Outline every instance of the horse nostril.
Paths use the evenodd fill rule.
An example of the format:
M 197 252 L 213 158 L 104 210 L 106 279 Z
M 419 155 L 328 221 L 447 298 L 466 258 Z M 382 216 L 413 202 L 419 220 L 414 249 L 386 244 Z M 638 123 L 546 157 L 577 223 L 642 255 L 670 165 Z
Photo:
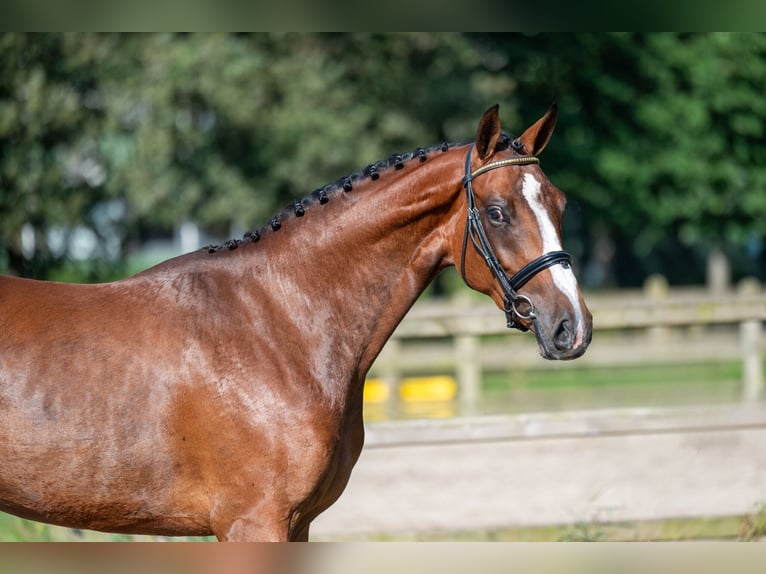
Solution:
M 573 343 L 573 333 L 569 319 L 565 319 L 560 322 L 554 334 L 553 340 L 555 347 L 559 350 L 567 350 L 571 348 Z

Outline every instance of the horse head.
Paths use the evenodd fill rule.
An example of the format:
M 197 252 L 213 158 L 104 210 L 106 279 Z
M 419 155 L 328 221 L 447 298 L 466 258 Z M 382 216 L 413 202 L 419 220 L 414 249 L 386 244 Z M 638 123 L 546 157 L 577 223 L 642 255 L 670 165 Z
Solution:
M 467 215 L 462 233 L 456 233 L 453 248 L 460 256 L 457 260 L 462 276 L 469 286 L 490 296 L 506 312 L 509 327 L 534 331 L 543 357 L 550 359 L 572 359 L 582 355 L 590 343 L 592 331 L 592 317 L 585 304 L 571 265 L 571 257 L 562 250 L 561 232 L 566 200 L 564 194 L 549 181 L 540 167 L 538 157 L 549 141 L 556 122 L 556 106 L 552 106 L 546 114 L 515 139 L 502 132 L 497 105 L 486 111 L 479 123 L 474 143 L 466 154 L 464 183 Z

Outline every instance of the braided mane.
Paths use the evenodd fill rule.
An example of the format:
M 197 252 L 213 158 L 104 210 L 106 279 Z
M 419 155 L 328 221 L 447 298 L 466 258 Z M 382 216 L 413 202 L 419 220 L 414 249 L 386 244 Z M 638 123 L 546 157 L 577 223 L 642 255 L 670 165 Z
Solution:
M 322 187 L 316 189 L 308 196 L 291 204 L 284 210 L 272 218 L 267 224 L 256 230 L 246 232 L 242 239 L 230 239 L 221 244 L 207 246 L 202 249 L 210 253 L 235 249 L 244 243 L 253 243 L 258 242 L 262 235 L 269 230 L 276 231 L 280 229 L 283 221 L 290 216 L 303 217 L 307 208 L 316 203 L 325 204 L 335 195 L 341 191 L 346 192 L 352 191 L 353 187 L 362 181 L 368 180 L 377 181 L 386 171 L 403 169 L 405 164 L 414 160 L 424 163 L 430 155 L 470 144 L 472 141 L 454 142 L 446 142 L 428 147 L 420 147 L 410 152 L 392 154 L 389 158 L 370 164 L 362 170 L 352 173 Z M 497 151 L 508 150 L 514 137 L 503 131 L 495 149 Z

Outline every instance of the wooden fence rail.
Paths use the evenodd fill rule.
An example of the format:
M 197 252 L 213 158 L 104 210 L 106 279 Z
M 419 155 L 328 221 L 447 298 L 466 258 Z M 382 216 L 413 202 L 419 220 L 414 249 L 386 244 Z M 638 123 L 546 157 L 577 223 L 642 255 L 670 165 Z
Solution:
M 505 327 L 503 314 L 492 303 L 469 296 L 445 302 L 423 301 L 417 303 L 396 330 L 371 370 L 372 375 L 394 384 L 407 373 L 452 373 L 458 378 L 461 400 L 474 404 L 480 393 L 482 374 L 488 370 L 496 371 L 539 368 L 576 368 L 611 365 L 675 364 L 716 361 L 743 361 L 743 400 L 755 400 L 764 394 L 763 358 L 766 347 L 763 326 L 766 319 L 766 292 L 756 280 L 746 279 L 729 292 L 714 294 L 703 289 L 669 288 L 662 278 L 652 277 L 642 290 L 586 295 L 586 300 L 594 318 L 594 341 L 585 355 L 576 361 L 553 362 L 540 359 L 534 336 L 520 334 Z

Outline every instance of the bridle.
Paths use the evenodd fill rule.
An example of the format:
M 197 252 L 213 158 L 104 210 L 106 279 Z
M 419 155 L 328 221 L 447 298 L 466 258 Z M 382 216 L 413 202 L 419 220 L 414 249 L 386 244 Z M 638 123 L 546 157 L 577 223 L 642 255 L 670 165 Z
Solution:
M 532 155 L 517 156 L 488 163 L 471 172 L 471 154 L 475 144 L 471 144 L 466 155 L 465 166 L 465 175 L 462 181 L 466 191 L 468 211 L 466 227 L 462 245 L 461 276 L 470 288 L 465 272 L 466 249 L 469 236 L 476 250 L 483 258 L 502 288 L 504 295 L 504 310 L 506 315 L 508 328 L 515 328 L 521 331 L 528 331 L 526 327 L 519 323 L 518 319 L 535 321 L 536 317 L 535 306 L 528 296 L 518 293 L 521 288 L 538 273 L 552 266 L 560 263 L 567 269 L 572 263 L 572 257 L 564 251 L 554 251 L 546 253 L 527 264 L 510 278 L 500 263 L 492 248 L 481 220 L 471 182 L 480 175 L 494 169 L 509 166 L 521 166 L 531 164 L 539 164 L 539 159 Z M 529 310 L 520 309 L 520 304 Z

